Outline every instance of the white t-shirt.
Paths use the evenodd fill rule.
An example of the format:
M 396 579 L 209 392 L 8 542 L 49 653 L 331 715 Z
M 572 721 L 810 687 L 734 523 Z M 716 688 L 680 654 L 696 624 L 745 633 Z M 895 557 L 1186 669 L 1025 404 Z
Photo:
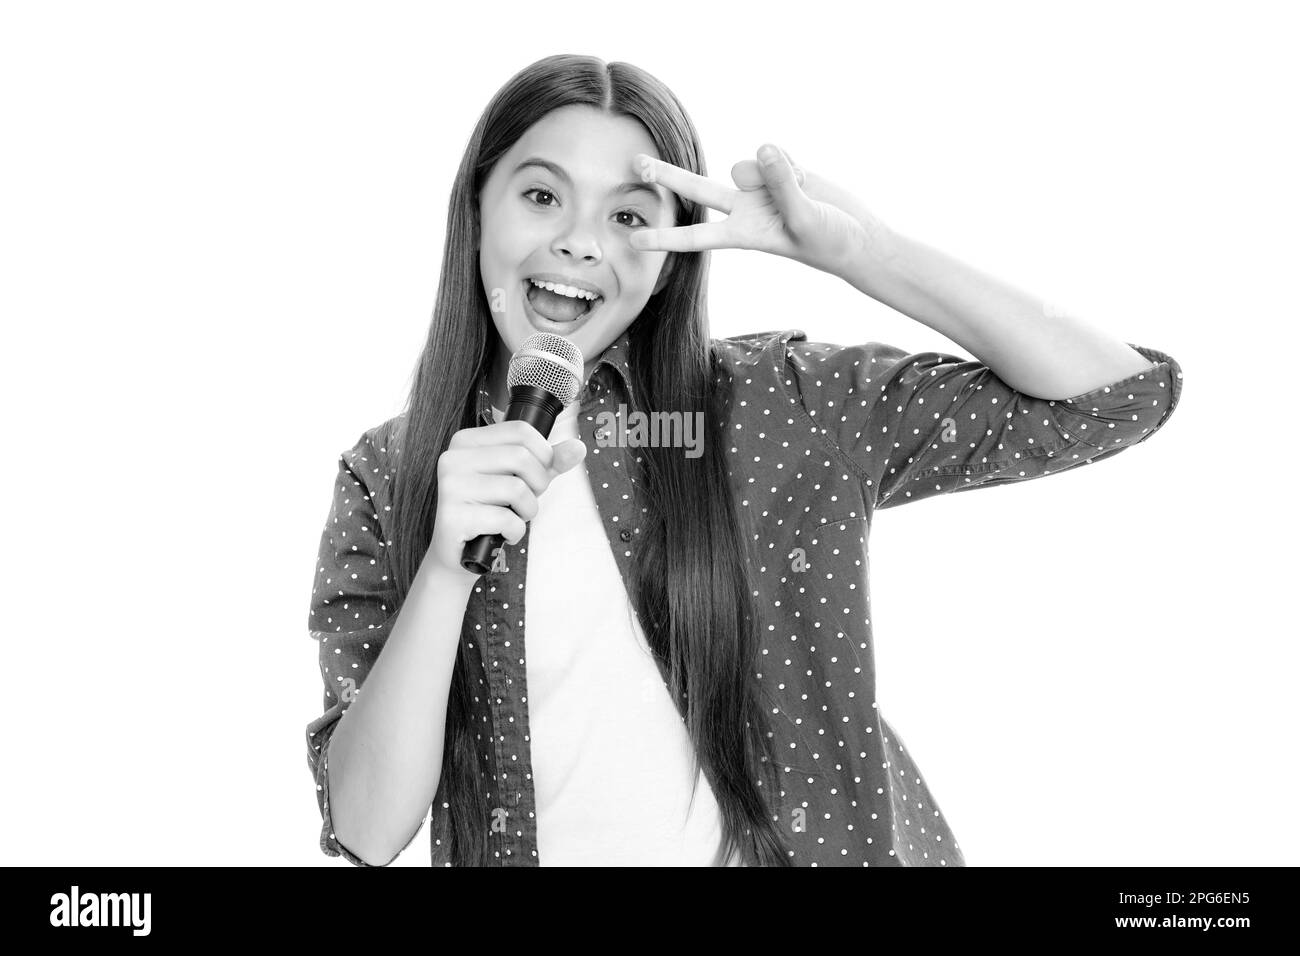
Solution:
M 526 667 L 532 765 L 536 799 L 539 865 L 711 865 L 722 836 L 721 818 L 713 792 L 703 772 L 692 775 L 693 744 L 658 669 L 635 616 L 592 493 L 585 460 L 557 477 L 539 498 L 539 513 L 530 524 L 525 592 Z M 552 445 L 578 436 L 579 402 L 564 408 L 547 439 Z M 692 807 L 690 794 L 693 776 L 699 777 Z M 728 865 L 741 865 L 736 853 Z M 504 415 L 494 407 L 496 421 Z

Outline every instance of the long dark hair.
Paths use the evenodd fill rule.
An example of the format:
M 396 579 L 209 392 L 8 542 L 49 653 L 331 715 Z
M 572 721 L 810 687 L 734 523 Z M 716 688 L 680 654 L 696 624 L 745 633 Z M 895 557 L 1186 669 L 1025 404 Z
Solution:
M 777 789 L 775 762 L 757 682 L 758 633 L 743 536 L 750 532 L 730 490 L 723 445 L 725 416 L 717 392 L 706 305 L 707 253 L 680 253 L 666 285 L 650 299 L 628 330 L 633 392 L 649 410 L 705 413 L 704 449 L 696 459 L 669 447 L 639 447 L 646 511 L 631 600 L 694 744 L 695 758 L 712 785 L 723 820 L 724 838 L 714 862 L 723 863 L 738 848 L 746 865 L 790 865 L 778 830 L 759 789 Z M 436 463 L 456 430 L 476 425 L 476 383 L 491 367 L 498 340 L 478 271 L 479 191 L 495 164 L 532 125 L 555 108 L 581 103 L 641 121 L 665 161 L 707 176 L 697 132 L 675 95 L 657 79 L 633 65 L 574 55 L 556 55 L 539 60 L 510 78 L 486 107 L 467 146 L 451 191 L 440 282 L 432 319 L 407 400 L 405 432 L 393 479 L 392 554 L 399 604 L 405 598 L 431 540 L 436 506 Z M 487 865 L 489 820 L 481 793 L 471 714 L 472 680 L 463 647 L 457 657 L 448 704 L 442 774 L 450 816 L 451 862 L 456 865 Z M 678 226 L 706 221 L 705 208 L 678 196 Z

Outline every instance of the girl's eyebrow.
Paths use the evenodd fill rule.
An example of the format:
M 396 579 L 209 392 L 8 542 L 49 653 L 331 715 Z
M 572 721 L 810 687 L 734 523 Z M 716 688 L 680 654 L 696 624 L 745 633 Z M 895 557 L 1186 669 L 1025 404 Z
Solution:
M 611 194 L 624 194 L 632 192 L 640 192 L 644 193 L 658 204 L 663 206 L 664 200 L 659 190 L 652 184 L 640 181 L 629 181 L 611 188 Z M 512 175 L 517 174 L 525 168 L 531 166 L 535 166 L 545 169 L 571 186 L 572 180 L 565 170 L 557 164 L 539 157 L 528 157 L 515 168 Z

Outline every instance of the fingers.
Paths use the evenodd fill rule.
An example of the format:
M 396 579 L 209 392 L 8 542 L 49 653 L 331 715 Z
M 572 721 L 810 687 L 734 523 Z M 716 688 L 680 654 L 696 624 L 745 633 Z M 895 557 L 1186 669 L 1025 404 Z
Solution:
M 758 159 L 761 171 L 766 181 L 770 184 L 788 185 L 792 183 L 799 184 L 802 173 L 797 169 L 785 151 L 771 144 L 765 144 L 758 152 Z
M 516 476 L 523 480 L 534 494 L 541 494 L 550 483 L 552 476 L 550 468 L 542 465 L 531 449 L 518 445 L 498 445 L 485 447 L 450 449 L 442 455 L 439 461 L 439 484 L 445 484 L 463 475 L 468 475 L 472 478 L 490 475 L 507 475 Z M 464 490 L 465 497 L 469 500 L 475 500 L 474 488 Z
M 725 220 L 663 229 L 639 229 L 629 235 L 629 243 L 634 249 L 646 251 L 654 250 L 663 251 L 692 252 L 714 249 L 733 248 L 737 245 Z
M 738 188 L 748 191 L 765 187 L 766 183 L 757 162 L 751 159 L 740 161 L 733 165 L 731 172 L 732 177 Z
M 767 187 L 767 181 L 764 177 L 762 169 L 758 161 L 754 159 L 746 159 L 738 162 L 732 166 L 731 175 L 738 188 L 745 190 L 752 190 Z M 790 160 L 796 181 L 800 187 L 807 187 L 807 175 L 803 169 L 796 165 Z
M 555 445 L 555 457 L 550 471 L 555 476 L 565 473 L 582 461 L 586 455 L 586 445 L 579 439 L 574 439 Z
M 803 172 L 802 166 L 794 161 L 794 157 L 783 149 L 780 154 L 785 156 L 785 161 L 790 164 L 790 169 L 794 169 L 794 179 L 801 187 L 807 178 Z
M 793 172 L 796 182 L 802 186 L 805 182 L 805 176 L 804 172 L 794 161 L 790 154 L 784 148 L 778 147 L 774 147 L 778 149 Z M 774 146 L 774 144 L 767 145 Z
M 642 153 L 636 153 L 633 158 L 635 169 L 644 182 L 659 183 L 678 195 L 728 214 L 732 212 L 732 198 L 735 190 L 667 162 L 650 157 Z
M 512 460 L 531 459 L 532 466 L 540 469 L 540 465 L 525 448 L 505 446 L 475 450 L 480 460 L 473 466 L 478 471 L 464 471 L 450 474 L 442 488 L 442 493 L 465 502 L 465 509 L 472 518 L 470 526 L 477 530 L 464 532 L 461 541 L 482 533 L 501 533 L 514 545 L 523 535 L 526 523 L 536 518 L 540 507 L 539 498 L 554 477 L 569 470 L 585 458 L 586 446 L 579 438 L 561 443 L 556 450 L 553 469 L 545 469 L 540 481 L 534 473 L 528 479 L 507 471 L 501 473 L 485 471 L 488 456 L 505 462 L 508 469 Z M 469 454 L 466 449 L 444 455 Z M 517 452 L 524 458 L 516 458 L 511 452 Z
M 482 534 L 501 534 L 509 544 L 515 545 L 523 538 L 527 530 L 525 522 L 509 508 L 484 504 L 469 504 L 463 514 L 466 520 L 464 527 L 457 536 L 460 541 L 468 541 Z
M 801 191 L 795 169 L 785 152 L 767 143 L 758 152 L 761 171 L 776 206 L 790 231 L 797 235 L 807 225 L 812 208 L 809 198 Z
M 494 425 L 462 430 L 454 434 L 447 450 L 440 457 L 438 463 L 438 482 L 451 493 L 466 500 L 477 500 L 474 487 L 462 488 L 456 486 L 468 474 L 470 482 L 484 475 L 518 476 L 534 495 L 540 495 L 559 474 L 565 473 L 585 458 L 586 446 L 579 438 L 550 445 L 532 427 L 520 422 L 502 422 Z M 499 440 L 509 433 L 521 434 L 517 428 L 504 428 L 519 425 L 531 432 L 536 441 L 529 439 L 526 445 L 509 443 L 480 443 L 494 438 Z M 546 465 L 539 456 L 541 452 L 545 453 Z
M 510 507 L 519 518 L 526 522 L 536 517 L 539 509 L 538 497 L 524 480 L 515 475 L 484 474 L 477 476 L 474 488 L 468 490 L 470 501 L 475 503 Z
M 550 467 L 552 460 L 553 448 L 541 434 L 529 423 L 518 420 L 496 422 L 490 425 L 462 429 L 453 434 L 448 448 L 475 448 L 507 444 L 518 444 L 526 446 L 544 467 Z

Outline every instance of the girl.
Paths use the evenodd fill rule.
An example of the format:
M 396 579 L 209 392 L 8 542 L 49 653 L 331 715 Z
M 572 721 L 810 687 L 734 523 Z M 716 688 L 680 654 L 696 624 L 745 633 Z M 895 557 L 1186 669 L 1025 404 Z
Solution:
M 325 712 L 307 726 L 308 755 L 322 815 L 321 850 L 359 865 L 385 865 L 410 844 L 430 807 L 433 864 L 965 865 L 960 848 L 904 744 L 876 708 L 866 546 L 872 512 L 915 499 L 1040 477 L 1116 454 L 1161 428 L 1177 403 L 1181 371 L 1170 356 L 1104 336 L 880 224 L 858 199 L 775 151 L 733 166 L 734 189 L 707 179 L 697 135 L 680 103 L 657 79 L 627 64 L 555 55 L 522 70 L 494 96 L 472 135 L 453 186 L 438 301 L 405 412 L 367 431 L 341 458 L 332 511 L 322 534 L 309 625 L 319 643 Z M 759 249 L 830 273 L 961 343 L 988 363 L 886 346 L 809 343 L 798 329 L 711 340 L 704 297 L 708 249 Z M 537 329 L 567 336 L 585 356 L 584 387 L 546 440 L 525 423 L 503 421 L 509 356 Z M 704 424 L 698 450 L 651 441 L 627 425 L 635 412 L 672 412 Z M 477 577 L 459 566 L 463 543 L 485 532 L 506 536 L 490 572 Z M 707 223 L 706 206 L 727 216 Z

